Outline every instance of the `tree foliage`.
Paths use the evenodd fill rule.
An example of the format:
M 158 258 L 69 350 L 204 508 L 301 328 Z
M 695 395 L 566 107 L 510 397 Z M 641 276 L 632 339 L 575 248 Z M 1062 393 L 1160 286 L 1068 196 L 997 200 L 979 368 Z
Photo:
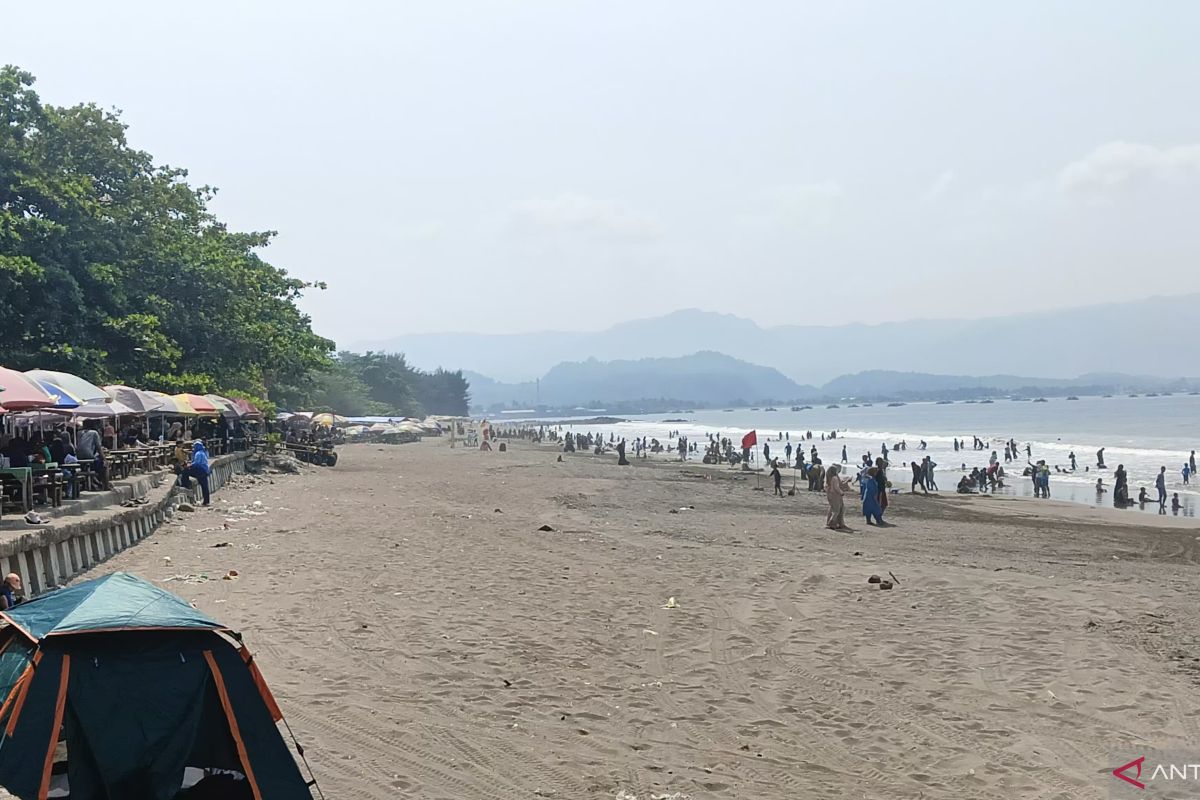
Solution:
M 171 391 L 239 391 L 264 398 L 283 386 L 313 380 L 313 374 L 331 367 L 332 342 L 313 333 L 310 319 L 296 305 L 307 284 L 264 261 L 259 254 L 274 234 L 232 232 L 207 209 L 215 190 L 188 185 L 186 170 L 155 164 L 149 154 L 130 147 L 119 115 L 90 104 L 61 108 L 43 104 L 32 88 L 34 77 L 11 66 L 0 68 L 0 313 L 6 333 L 0 340 L 0 363 L 19 369 L 38 367 L 72 372 L 96 382 L 119 382 Z
M 293 406 L 335 411 L 347 415 L 423 416 L 428 414 L 449 415 L 466 415 L 469 399 L 469 386 L 461 371 L 447 371 L 440 368 L 433 372 L 417 370 L 408 364 L 403 354 L 369 352 L 365 354 L 343 352 L 338 354 L 331 369 L 313 376 L 308 385 L 290 388 L 287 399 Z

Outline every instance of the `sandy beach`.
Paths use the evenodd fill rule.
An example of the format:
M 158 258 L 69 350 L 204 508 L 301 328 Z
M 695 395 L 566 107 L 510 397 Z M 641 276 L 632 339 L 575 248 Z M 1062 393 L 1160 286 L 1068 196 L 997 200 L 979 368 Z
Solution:
M 245 633 L 328 798 L 676 798 L 1091 798 L 1108 796 L 1113 770 L 1146 747 L 1200 746 L 1198 537 L 1194 519 L 1141 528 L 1102 510 L 1026 500 L 897 496 L 886 529 L 869 528 L 848 512 L 852 534 L 824 529 L 824 497 L 803 491 L 782 500 L 755 490 L 755 476 L 663 463 L 616 467 L 615 456 L 574 455 L 557 464 L 557 449 L 516 442 L 507 453 L 480 453 L 429 440 L 411 446 L 344 446 L 338 467 L 238 484 L 82 578 L 119 568 L 156 581 Z M 899 581 L 891 592 L 867 584 L 872 574 Z

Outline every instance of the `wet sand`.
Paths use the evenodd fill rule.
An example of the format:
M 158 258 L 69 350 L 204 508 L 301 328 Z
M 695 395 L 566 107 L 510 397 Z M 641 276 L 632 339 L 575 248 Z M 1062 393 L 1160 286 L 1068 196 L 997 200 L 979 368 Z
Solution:
M 344 446 L 338 466 L 223 490 L 209 509 L 187 515 L 85 576 L 123 568 L 159 582 L 174 575 L 241 573 L 236 580 L 161 583 L 244 633 L 329 798 L 932 798 L 1094 798 L 1108 795 L 1111 770 L 1146 745 L 1200 747 L 1198 530 L 1193 519 L 1150 528 L 1063 503 L 956 497 L 894 497 L 887 529 L 870 528 L 848 513 L 853 534 L 825 530 L 823 495 L 772 498 L 766 478 L 759 493 L 753 476 L 664 463 L 617 468 L 614 456 L 573 455 L 556 464 L 557 450 L 518 443 L 507 453 L 468 451 L 435 440 L 409 446 Z M 869 575 L 898 578 L 891 592 L 867 584 Z

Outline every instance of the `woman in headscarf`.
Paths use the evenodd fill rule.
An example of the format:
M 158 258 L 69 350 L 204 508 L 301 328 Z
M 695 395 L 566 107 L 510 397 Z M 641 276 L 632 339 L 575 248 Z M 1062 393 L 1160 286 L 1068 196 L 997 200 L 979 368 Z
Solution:
M 842 530 L 846 529 L 844 522 L 844 494 L 849 488 L 849 481 L 840 477 L 840 465 L 836 464 L 830 466 L 826 474 L 826 493 L 829 506 L 829 512 L 827 518 L 827 527 L 834 530 Z
M 877 480 L 877 467 L 871 467 L 867 472 L 867 476 L 863 486 L 862 499 L 862 511 L 868 525 L 872 524 L 883 525 L 882 515 L 883 510 L 879 502 L 879 492 Z
M 881 511 L 881 513 L 887 509 L 888 505 L 888 499 L 887 478 L 886 469 L 889 463 L 881 457 L 876 459 L 876 477 L 878 500 Z

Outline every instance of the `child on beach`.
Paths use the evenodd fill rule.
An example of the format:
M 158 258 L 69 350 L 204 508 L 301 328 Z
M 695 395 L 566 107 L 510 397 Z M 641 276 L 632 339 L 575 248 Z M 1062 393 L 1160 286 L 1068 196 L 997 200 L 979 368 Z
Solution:
M 783 497 L 783 492 L 781 488 L 781 473 L 779 469 L 777 461 L 772 461 L 772 469 L 770 474 L 773 480 L 774 486 L 774 494 Z

